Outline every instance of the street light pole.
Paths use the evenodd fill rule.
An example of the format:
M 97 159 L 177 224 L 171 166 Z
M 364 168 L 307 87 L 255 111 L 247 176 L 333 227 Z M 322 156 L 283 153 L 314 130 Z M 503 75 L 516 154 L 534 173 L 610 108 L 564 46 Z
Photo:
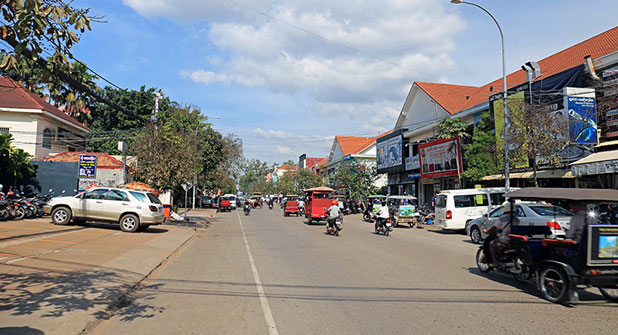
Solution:
M 503 134 L 504 138 L 503 144 L 504 148 L 505 178 L 505 189 L 508 191 L 510 187 L 509 168 L 509 148 L 507 135 L 509 130 L 510 123 L 509 122 L 509 113 L 507 101 L 507 88 L 506 69 L 505 52 L 504 39 L 503 32 L 497 20 L 488 10 L 481 6 L 477 4 L 471 2 L 459 0 L 451 0 L 451 3 L 456 4 L 468 4 L 479 8 L 488 14 L 493 20 L 497 26 L 500 33 L 502 49 L 502 61 L 503 83 L 503 95 L 504 117 L 504 130 Z

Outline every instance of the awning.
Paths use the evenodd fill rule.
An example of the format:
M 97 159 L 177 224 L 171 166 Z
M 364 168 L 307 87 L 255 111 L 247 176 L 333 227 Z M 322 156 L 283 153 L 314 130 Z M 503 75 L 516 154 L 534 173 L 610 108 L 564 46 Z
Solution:
M 571 170 L 565 169 L 556 169 L 554 170 L 543 170 L 537 171 L 537 178 L 540 179 L 569 178 L 574 178 Z M 534 171 L 528 171 L 526 172 L 509 173 L 509 179 L 530 179 L 534 178 Z M 482 181 L 501 180 L 505 179 L 504 174 L 499 174 L 497 175 L 492 175 L 481 178 Z
M 618 140 L 611 140 L 613 141 L 609 141 L 601 143 L 595 146 L 595 147 L 600 148 L 598 147 L 603 147 L 615 145 L 618 145 Z
M 584 158 L 570 164 L 572 173 L 577 176 L 588 175 L 606 174 L 613 173 L 618 173 L 618 150 L 614 150 L 612 151 L 600 152 L 592 154 Z

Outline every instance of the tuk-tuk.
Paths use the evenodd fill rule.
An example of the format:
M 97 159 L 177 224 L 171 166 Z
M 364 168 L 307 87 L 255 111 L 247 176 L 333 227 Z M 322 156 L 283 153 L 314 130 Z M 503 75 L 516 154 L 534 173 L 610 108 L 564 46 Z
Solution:
M 372 215 L 379 210 L 382 206 L 382 202 L 386 200 L 386 196 L 384 195 L 371 195 L 366 197 L 366 199 L 365 203 L 369 205 L 362 209 L 364 210 L 363 214 L 363 219 L 364 221 L 373 222 Z
M 300 210 L 298 202 L 298 196 L 296 195 L 288 195 L 286 196 L 287 200 L 285 203 L 285 207 L 283 210 L 283 215 L 286 216 L 291 216 L 289 215 L 294 214 L 297 216 L 301 215 L 300 214 Z
M 334 199 L 338 201 L 338 205 L 341 210 L 343 215 L 348 215 L 349 213 L 348 209 L 345 205 L 346 196 L 341 194 L 336 194 L 334 197 Z
M 397 195 L 393 196 L 388 196 L 386 201 L 389 208 L 389 210 L 392 224 L 397 227 L 401 223 L 405 223 L 409 224 L 410 228 L 414 227 L 420 220 L 420 216 L 416 209 L 416 197 L 410 196 L 406 196 Z
M 308 220 L 308 223 L 312 223 L 314 221 L 320 221 L 326 219 L 326 210 L 331 206 L 334 199 L 334 190 L 330 188 L 326 187 L 314 187 L 316 188 L 305 189 L 303 192 L 306 198 L 305 205 L 305 216 Z
M 512 226 L 510 236 L 512 242 L 524 246 L 517 251 L 521 262 L 523 274 L 528 274 L 527 279 L 535 275 L 537 287 L 545 299 L 555 303 L 571 303 L 579 301 L 577 287 L 597 287 L 607 300 L 618 302 L 618 223 L 598 223 L 601 216 L 597 212 L 600 205 L 618 204 L 618 190 L 604 189 L 529 188 L 523 188 L 505 194 L 506 198 L 535 201 L 576 201 L 586 205 L 587 210 L 583 217 L 584 223 L 579 241 L 554 239 L 535 237 L 534 227 L 520 226 Z M 477 258 L 477 264 L 482 272 L 491 270 L 485 264 L 479 263 Z M 518 278 L 527 278 L 521 274 Z M 554 222 L 547 222 L 548 226 Z
M 232 206 L 231 201 L 235 201 L 236 200 L 232 197 L 228 196 L 223 196 L 219 202 L 219 204 L 217 208 L 217 212 L 221 212 L 230 211 L 232 210 Z
M 257 208 L 258 207 L 262 208 L 263 207 L 261 195 L 253 195 L 250 197 L 250 201 L 251 203 L 253 208 Z

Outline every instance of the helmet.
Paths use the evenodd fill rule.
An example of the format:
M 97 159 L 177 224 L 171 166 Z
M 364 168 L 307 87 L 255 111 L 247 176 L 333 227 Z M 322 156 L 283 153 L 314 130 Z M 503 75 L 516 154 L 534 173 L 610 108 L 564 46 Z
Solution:
M 502 214 L 505 214 L 513 212 L 515 210 L 515 206 L 514 202 L 506 201 L 502 203 Z
M 333 200 L 332 203 L 332 205 L 338 205 L 338 201 L 337 200 Z

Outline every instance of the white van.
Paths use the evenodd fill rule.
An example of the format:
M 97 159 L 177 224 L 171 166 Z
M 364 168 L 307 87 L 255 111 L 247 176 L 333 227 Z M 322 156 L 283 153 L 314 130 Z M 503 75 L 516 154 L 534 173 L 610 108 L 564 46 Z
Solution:
M 225 199 L 226 200 L 230 200 L 230 204 L 232 208 L 232 209 L 236 209 L 238 206 L 237 202 L 237 198 L 236 195 L 232 194 L 226 194 L 221 197 Z
M 465 230 L 469 222 L 476 218 L 480 217 L 500 205 L 506 200 L 504 196 L 505 190 L 504 186 L 496 188 L 485 188 L 471 189 L 449 190 L 441 191 L 436 199 L 435 212 L 435 226 L 447 230 Z M 516 188 L 510 188 L 511 191 Z

